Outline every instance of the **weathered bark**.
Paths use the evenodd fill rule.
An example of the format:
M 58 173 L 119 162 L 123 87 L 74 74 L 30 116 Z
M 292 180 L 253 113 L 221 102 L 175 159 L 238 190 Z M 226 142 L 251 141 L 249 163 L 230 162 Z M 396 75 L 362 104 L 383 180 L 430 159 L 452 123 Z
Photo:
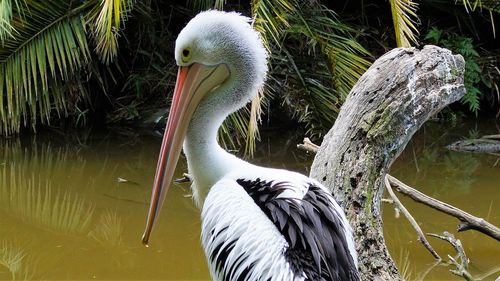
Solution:
M 377 60 L 360 79 L 351 91 L 344 104 L 334 125 L 325 137 L 312 165 L 311 176 L 329 187 L 348 215 L 355 234 L 361 275 L 363 280 L 397 280 L 402 279 L 384 243 L 381 215 L 381 201 L 384 188 L 384 177 L 390 166 L 414 134 L 426 120 L 447 105 L 459 99 L 466 92 L 463 85 L 464 61 L 460 55 L 453 55 L 450 51 L 434 46 L 426 46 L 421 50 L 414 48 L 400 48 L 392 50 Z

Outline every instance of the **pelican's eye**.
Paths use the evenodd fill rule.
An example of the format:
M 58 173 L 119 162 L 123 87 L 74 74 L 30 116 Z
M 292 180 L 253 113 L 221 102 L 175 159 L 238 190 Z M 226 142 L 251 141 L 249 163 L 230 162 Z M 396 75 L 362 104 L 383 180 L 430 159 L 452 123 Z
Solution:
M 182 50 L 182 61 L 184 62 L 188 62 L 190 60 L 191 56 L 191 52 L 189 48 L 186 48 Z

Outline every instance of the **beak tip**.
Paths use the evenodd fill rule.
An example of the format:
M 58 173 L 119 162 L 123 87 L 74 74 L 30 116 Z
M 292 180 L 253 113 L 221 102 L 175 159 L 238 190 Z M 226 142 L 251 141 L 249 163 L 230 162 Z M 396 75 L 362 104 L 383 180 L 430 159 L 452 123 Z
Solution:
M 142 239 L 142 243 L 145 247 L 149 247 L 149 237 L 146 237 L 146 235 L 143 235 Z

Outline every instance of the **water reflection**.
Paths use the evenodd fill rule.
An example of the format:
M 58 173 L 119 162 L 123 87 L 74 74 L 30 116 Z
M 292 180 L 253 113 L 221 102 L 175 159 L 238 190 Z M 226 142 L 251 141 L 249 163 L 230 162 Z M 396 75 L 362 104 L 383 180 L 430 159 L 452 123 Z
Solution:
M 5 268 L 10 275 L 12 280 L 29 280 L 32 276 L 32 264 L 29 257 L 24 249 L 19 246 L 5 240 L 0 243 L 0 269 L 1 267 Z
M 500 225 L 500 214 L 496 207 L 499 196 L 500 169 L 494 165 L 498 158 L 493 155 L 484 154 L 462 153 L 446 150 L 445 146 L 455 140 L 464 138 L 470 131 L 470 125 L 464 124 L 460 127 L 448 128 L 434 124 L 428 124 L 418 132 L 406 149 L 393 165 L 391 173 L 406 183 L 429 195 L 458 207 L 479 217 L 483 217 L 496 225 Z M 445 231 L 453 232 L 461 241 L 471 261 L 469 270 L 477 280 L 495 280 L 499 275 L 500 246 L 495 240 L 474 231 L 459 233 L 455 231 L 459 222 L 454 218 L 442 214 L 397 194 L 421 226 L 424 232 L 441 233 Z M 391 253 L 410 280 L 462 280 L 448 272 L 454 267 L 433 262 L 431 255 L 421 246 L 414 231 L 409 225 L 404 217 L 395 218 L 392 206 L 385 205 L 384 210 L 384 230 Z M 429 241 L 442 257 L 457 255 L 447 242 L 433 240 Z M 473 125 L 475 133 L 486 134 L 496 130 L 491 123 L 479 123 L 479 126 Z M 400 249 L 412 249 L 407 252 Z
M 56 132 L 43 133 L 31 138 L 0 140 L 0 280 L 42 279 L 55 280 L 89 279 L 114 280 L 209 280 L 205 258 L 200 246 L 199 237 L 200 228 L 199 213 L 192 201 L 188 183 L 176 184 L 171 188 L 150 248 L 143 247 L 139 242 L 145 222 L 156 161 L 161 140 L 158 136 L 142 135 L 132 130 L 122 130 L 118 133 L 97 134 L 85 132 L 63 135 Z M 470 212 L 487 218 L 494 224 L 500 224 L 500 219 L 493 200 L 498 197 L 499 167 L 493 167 L 496 157 L 450 152 L 443 149 L 444 145 L 458 133 L 430 126 L 420 133 L 394 165 L 392 173 L 402 180 L 440 199 L 463 207 Z M 408 280 L 444 280 L 453 278 L 446 267 L 434 265 L 432 258 L 416 240 L 414 232 L 403 219 L 394 219 L 391 207 L 386 205 L 385 215 L 386 237 L 390 249 Z M 276 132 L 263 134 L 253 162 L 265 166 L 291 169 L 307 174 L 312 157 L 294 147 L 303 139 L 301 135 L 285 135 Z M 472 272 L 478 276 L 494 269 L 498 260 L 500 247 L 480 234 L 470 232 L 459 235 L 473 263 Z M 401 198 L 426 231 L 438 233 L 455 229 L 457 221 Z M 435 249 L 443 256 L 451 252 L 447 245 L 434 242 Z M 187 169 L 181 160 L 175 178 L 180 177 Z
M 474 186 L 476 180 L 474 174 L 481 164 L 480 162 L 484 155 L 477 155 L 469 153 L 458 153 L 444 149 L 445 141 L 438 141 L 421 148 L 417 151 L 412 151 L 413 162 L 415 166 L 412 178 L 415 181 L 427 180 L 436 182 L 430 195 L 433 196 L 445 193 L 451 189 L 458 193 L 463 194 L 469 193 L 472 186 Z M 432 178 L 436 171 L 440 171 L 440 175 L 436 178 Z M 396 169 L 399 169 L 396 163 Z M 401 164 L 402 168 L 405 166 Z
M 173 224 L 164 224 L 156 230 L 154 248 L 146 249 L 139 242 L 147 210 L 154 167 L 161 139 L 127 134 L 82 134 L 72 137 L 51 133 L 38 135 L 32 138 L 0 140 L 0 242 L 6 241 L 0 252 L 0 280 L 41 279 L 169 279 L 184 279 L 201 280 L 207 278 L 206 266 L 199 244 L 199 234 L 198 210 L 185 208 L 191 205 L 191 200 L 177 195 L 187 192 L 186 185 L 173 190 L 172 195 L 181 199 L 171 202 L 164 212 L 163 218 Z M 34 259 L 36 266 L 29 264 Z
M 93 239 L 105 246 L 109 246 L 116 247 L 121 246 L 123 241 L 122 238 L 123 228 L 121 219 L 118 215 L 116 211 L 107 210 L 101 215 L 98 223 L 95 227 L 95 229 L 89 232 L 88 236 Z
M 42 180 L 40 176 L 33 174 L 26 176 L 22 168 L 16 167 L 15 162 L 0 168 L 0 173 L 2 180 L 0 187 L 0 208 L 5 212 L 11 215 L 18 217 L 27 223 L 52 230 L 56 232 L 82 234 L 87 232 L 94 211 L 93 206 L 82 198 L 71 193 L 71 191 L 55 192 L 52 191 L 53 182 L 46 180 Z

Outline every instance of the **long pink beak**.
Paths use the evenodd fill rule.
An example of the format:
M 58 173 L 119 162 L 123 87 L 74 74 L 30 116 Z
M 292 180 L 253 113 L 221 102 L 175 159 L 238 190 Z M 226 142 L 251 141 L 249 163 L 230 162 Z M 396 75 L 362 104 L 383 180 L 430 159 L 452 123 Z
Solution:
M 148 245 L 152 230 L 158 217 L 174 173 L 189 123 L 195 110 L 202 99 L 205 95 L 225 81 L 229 76 L 229 70 L 225 64 L 210 66 L 195 63 L 189 66 L 183 66 L 179 67 L 174 93 L 159 156 L 153 187 L 152 194 L 146 227 L 142 239 L 142 243 Z

